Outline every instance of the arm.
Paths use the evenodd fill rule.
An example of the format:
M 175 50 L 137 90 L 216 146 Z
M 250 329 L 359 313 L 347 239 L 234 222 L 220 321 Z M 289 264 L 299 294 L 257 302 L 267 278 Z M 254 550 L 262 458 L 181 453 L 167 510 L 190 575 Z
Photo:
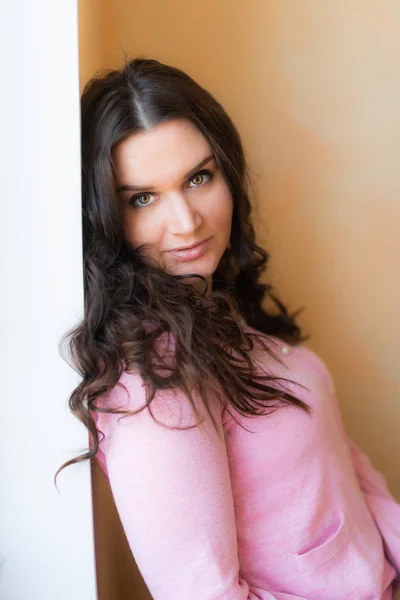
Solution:
M 219 438 L 204 408 L 200 408 L 205 420 L 201 426 L 185 430 L 168 429 L 154 422 L 147 409 L 135 415 L 118 420 L 122 415 L 100 415 L 98 426 L 106 435 L 104 449 L 112 493 L 131 549 L 140 570 L 154 600 L 290 600 L 307 600 L 296 595 L 269 592 L 252 586 L 240 577 L 234 510 L 228 464 L 224 440 Z M 188 400 L 179 394 L 168 391 L 159 393 L 151 405 L 155 417 L 161 422 L 182 427 L 195 423 Z M 124 389 L 112 394 L 118 401 L 113 406 L 121 406 L 137 409 L 145 403 L 145 397 L 140 378 L 131 374 L 123 379 L 129 393 L 127 404 Z M 215 402 L 214 415 L 221 428 L 220 409 Z
M 354 442 L 347 435 L 347 442 L 349 446 L 354 466 L 356 471 L 360 486 L 365 495 L 365 500 L 372 514 L 384 540 L 386 549 L 386 553 L 390 561 L 400 575 L 400 505 L 395 501 L 388 488 L 384 476 L 373 467 L 366 454 L 362 452 Z
M 349 449 L 352 461 L 360 487 L 364 494 L 364 498 L 384 541 L 386 555 L 400 576 L 400 506 L 391 495 L 383 475 L 373 467 L 368 457 L 345 432 L 338 401 L 335 392 L 333 379 L 327 366 L 323 363 L 328 389 L 334 404 L 338 422 L 345 442 Z

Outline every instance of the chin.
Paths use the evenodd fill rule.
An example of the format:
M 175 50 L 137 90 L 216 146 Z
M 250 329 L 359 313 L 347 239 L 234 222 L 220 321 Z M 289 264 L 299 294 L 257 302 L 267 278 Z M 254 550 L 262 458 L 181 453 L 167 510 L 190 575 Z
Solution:
M 192 261 L 182 262 L 177 268 L 176 264 L 175 267 L 172 271 L 175 275 L 196 274 L 200 275 L 207 279 L 212 279 L 212 274 L 216 271 L 219 261 L 216 256 L 209 256 L 205 255 L 197 259 Z

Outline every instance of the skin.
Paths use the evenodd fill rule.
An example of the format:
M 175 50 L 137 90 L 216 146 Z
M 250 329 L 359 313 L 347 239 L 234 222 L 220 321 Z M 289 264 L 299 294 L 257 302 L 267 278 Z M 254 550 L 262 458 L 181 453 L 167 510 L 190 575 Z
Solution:
M 113 155 L 117 191 L 121 186 L 137 186 L 135 190 L 118 191 L 120 208 L 126 240 L 134 248 L 146 243 L 145 256 L 148 262 L 154 261 L 170 274 L 184 274 L 195 273 L 203 275 L 207 280 L 211 291 L 212 275 L 229 243 L 233 209 L 233 200 L 228 186 L 217 166 L 208 142 L 197 128 L 187 119 L 175 119 L 155 127 L 148 131 L 132 135 L 115 147 Z M 205 253 L 198 258 L 185 262 L 171 255 L 169 251 L 203 241 L 210 237 Z M 200 162 L 209 156 L 207 163 L 193 171 Z M 204 170 L 210 171 L 211 176 L 206 174 Z

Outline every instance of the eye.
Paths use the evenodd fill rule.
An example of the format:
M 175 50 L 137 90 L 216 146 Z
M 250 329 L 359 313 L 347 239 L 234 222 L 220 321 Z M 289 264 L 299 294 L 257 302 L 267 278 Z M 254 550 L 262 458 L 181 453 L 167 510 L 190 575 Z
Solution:
M 189 187 L 198 187 L 208 181 L 212 179 L 212 173 L 208 170 L 203 170 L 201 171 L 200 171 L 191 178 L 190 182 L 195 184 L 194 185 Z
M 132 197 L 129 201 L 130 204 L 137 207 L 143 207 L 148 205 L 151 204 L 151 198 L 152 194 L 148 193 L 140 193 L 142 194 L 137 194 Z

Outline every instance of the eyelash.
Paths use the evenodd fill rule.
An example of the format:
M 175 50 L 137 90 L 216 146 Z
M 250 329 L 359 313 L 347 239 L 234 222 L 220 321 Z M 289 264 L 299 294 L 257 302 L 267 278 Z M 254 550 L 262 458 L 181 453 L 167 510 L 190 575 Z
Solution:
M 146 207 L 152 204 L 152 202 L 148 202 L 147 204 L 135 204 L 139 198 L 148 194 L 153 195 L 149 192 L 142 193 L 136 194 L 130 198 L 129 203 L 135 208 L 141 209 Z M 198 172 L 191 177 L 189 181 L 191 181 L 197 177 L 201 175 L 202 176 L 208 176 L 208 180 L 198 185 L 192 186 L 193 187 L 200 187 L 206 183 L 212 180 L 214 174 L 209 170 L 205 169 Z

